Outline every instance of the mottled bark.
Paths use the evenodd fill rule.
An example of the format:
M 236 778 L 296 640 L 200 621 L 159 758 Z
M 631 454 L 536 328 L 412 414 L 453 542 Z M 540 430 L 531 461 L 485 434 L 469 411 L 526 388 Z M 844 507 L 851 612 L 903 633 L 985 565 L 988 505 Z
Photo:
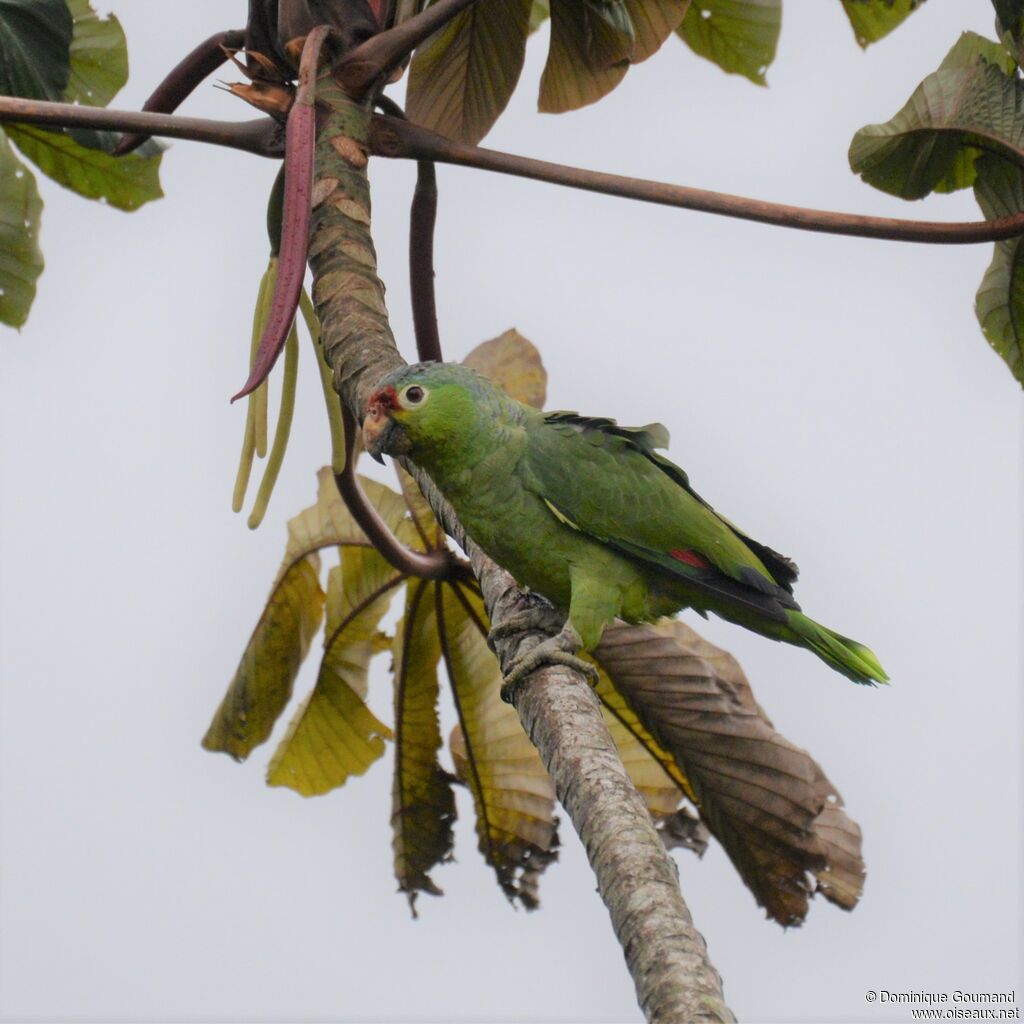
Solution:
M 639 1002 L 648 1020 L 662 1022 L 733 1020 L 724 1002 L 720 979 L 707 957 L 704 941 L 695 929 L 678 887 L 677 871 L 620 760 L 589 685 L 580 674 L 561 666 L 538 670 L 515 690 L 516 709 L 554 780 L 558 796 L 583 841 L 637 989 Z M 323 348 L 334 373 L 334 383 L 350 411 L 360 420 L 371 390 L 386 373 L 402 364 L 389 324 L 370 231 L 370 198 L 365 170 L 370 118 L 368 108 L 351 101 L 333 82 L 324 78 L 318 91 L 320 127 L 314 176 L 310 261 L 314 274 L 314 299 L 322 325 Z M 538 599 L 520 592 L 511 576 L 488 559 L 464 533 L 453 512 L 427 478 L 410 466 L 448 533 L 464 548 L 480 581 L 489 614 L 496 625 Z M 540 633 L 515 635 L 499 642 L 497 653 L 506 668 L 517 655 L 544 638 Z

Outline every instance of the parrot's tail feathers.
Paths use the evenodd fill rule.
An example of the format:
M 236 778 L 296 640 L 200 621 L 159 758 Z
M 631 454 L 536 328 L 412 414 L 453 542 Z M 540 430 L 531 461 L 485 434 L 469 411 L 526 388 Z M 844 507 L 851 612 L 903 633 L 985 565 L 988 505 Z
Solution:
M 788 616 L 790 626 L 801 642 L 837 671 L 860 684 L 887 683 L 889 678 L 876 656 L 868 647 L 818 624 L 800 612 L 790 612 Z

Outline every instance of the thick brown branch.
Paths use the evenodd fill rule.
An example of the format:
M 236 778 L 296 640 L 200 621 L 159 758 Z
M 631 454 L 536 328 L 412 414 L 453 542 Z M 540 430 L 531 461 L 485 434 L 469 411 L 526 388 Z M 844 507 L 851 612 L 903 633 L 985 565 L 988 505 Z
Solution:
M 554 780 L 556 789 L 587 849 L 648 1020 L 662 1022 L 729 1020 L 719 981 L 679 892 L 675 869 L 640 798 L 621 764 L 587 680 L 571 669 L 556 666 L 535 672 L 516 691 L 517 708 Z M 370 233 L 370 199 L 364 164 L 370 111 L 323 83 L 317 97 L 330 112 L 319 135 L 315 176 L 321 201 L 315 208 L 309 258 L 314 274 L 314 296 L 322 325 L 323 348 L 353 425 L 380 379 L 401 363 L 390 328 Z M 444 527 L 463 545 L 478 576 L 492 621 L 498 624 L 533 599 L 519 591 L 512 577 L 486 558 L 465 535 L 446 502 L 422 475 L 419 482 Z M 538 640 L 538 633 L 507 638 L 498 645 L 503 665 Z
M 350 97 L 357 98 L 364 96 L 374 84 L 385 79 L 417 46 L 476 0 L 439 0 L 424 11 L 410 18 L 398 26 L 377 34 L 350 51 L 336 69 L 336 79 Z
M 270 117 L 241 122 L 233 122 L 183 117 L 167 114 L 117 110 L 0 96 L 0 122 L 39 124 L 73 128 L 84 128 L 137 133 L 213 144 L 246 151 L 263 157 L 280 158 L 284 152 L 284 128 Z
M 513 704 L 556 785 L 557 795 L 580 834 L 636 987 L 638 998 L 648 1021 L 662 1023 L 735 1020 L 725 1002 L 720 978 L 709 959 L 704 942 L 695 927 L 679 888 L 677 870 L 624 766 L 603 720 L 596 695 L 579 673 L 561 666 L 540 669 L 514 690 Z M 492 625 L 497 625 L 539 599 L 521 592 L 512 577 L 488 558 L 466 534 L 450 506 L 426 474 L 407 464 L 445 531 L 465 550 L 479 582 Z M 504 671 L 539 638 L 539 634 L 529 633 L 498 640 L 495 647 Z
M 938 244 L 968 244 L 999 241 L 1024 234 L 1024 213 L 983 222 L 931 222 L 875 217 L 809 209 L 670 184 L 588 170 L 512 155 L 455 142 L 415 125 L 385 116 L 376 116 L 371 127 L 370 141 L 373 154 L 393 158 L 426 159 L 512 175 L 599 193 L 807 231 L 897 241 Z

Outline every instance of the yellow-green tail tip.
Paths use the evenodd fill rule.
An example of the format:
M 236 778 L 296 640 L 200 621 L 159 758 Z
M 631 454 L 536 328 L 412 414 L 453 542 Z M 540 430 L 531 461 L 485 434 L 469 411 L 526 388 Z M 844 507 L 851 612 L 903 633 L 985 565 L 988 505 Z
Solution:
M 890 680 L 875 654 L 867 646 L 824 627 L 799 612 L 790 612 L 789 617 L 790 626 L 797 635 L 797 641 L 810 649 L 834 669 L 859 684 L 872 685 L 879 683 L 886 684 Z

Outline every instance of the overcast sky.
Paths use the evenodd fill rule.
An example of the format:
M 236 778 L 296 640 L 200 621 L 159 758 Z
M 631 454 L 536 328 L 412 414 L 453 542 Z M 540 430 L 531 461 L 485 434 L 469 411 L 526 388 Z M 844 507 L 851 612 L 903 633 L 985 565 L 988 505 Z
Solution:
M 292 445 L 265 525 L 254 535 L 228 508 L 245 410 L 227 403 L 245 376 L 251 308 L 266 255 L 264 209 L 273 163 L 181 141 L 164 158 L 165 199 L 127 216 L 42 183 L 45 271 L 27 328 L 0 336 L 0 1012 L 3 1018 L 636 1022 L 633 989 L 575 833 L 565 824 L 561 859 L 543 878 L 539 913 L 512 911 L 477 854 L 468 793 L 460 792 L 457 862 L 434 873 L 446 897 L 422 899 L 414 922 L 390 872 L 390 758 L 331 795 L 310 801 L 262 784 L 270 744 L 241 766 L 198 745 L 258 615 L 284 547 L 284 521 L 315 498 L 315 471 L 329 456 L 314 366 L 305 354 Z M 864 998 L 866 990 L 1021 990 L 1021 391 L 979 333 L 972 304 L 992 247 L 932 248 L 800 234 L 442 167 L 437 260 L 441 332 L 450 358 L 514 325 L 540 347 L 551 376 L 548 404 L 640 423 L 662 419 L 674 436 L 670 453 L 716 508 L 801 564 L 800 601 L 813 617 L 873 646 L 894 681 L 890 688 L 857 688 L 811 656 L 717 621 L 697 627 L 738 656 L 776 727 L 819 759 L 862 827 L 869 874 L 863 903 L 850 915 L 817 900 L 804 927 L 786 932 L 766 920 L 720 850 L 678 856 L 684 892 L 736 1013 L 747 1022 L 910 1019 Z M 548 159 L 805 205 L 904 216 L 973 220 L 978 210 L 967 193 L 909 205 L 872 191 L 849 172 L 845 152 L 856 128 L 890 118 L 966 27 L 992 33 L 988 0 L 932 0 L 891 37 L 862 54 L 836 1 L 790 0 L 769 90 L 723 74 L 673 39 L 597 107 L 555 118 L 533 112 L 545 47 L 532 41 L 520 90 L 487 145 Z M 244 2 L 124 3 L 117 7 L 131 42 L 132 80 L 114 105 L 137 108 L 165 71 L 202 36 L 244 21 Z M 374 162 L 375 232 L 396 334 L 406 356 L 413 354 L 405 275 L 405 233 L 413 167 Z M 206 86 L 186 106 L 191 114 L 248 118 L 236 99 Z M 370 703 L 388 718 L 386 659 L 378 660 Z

